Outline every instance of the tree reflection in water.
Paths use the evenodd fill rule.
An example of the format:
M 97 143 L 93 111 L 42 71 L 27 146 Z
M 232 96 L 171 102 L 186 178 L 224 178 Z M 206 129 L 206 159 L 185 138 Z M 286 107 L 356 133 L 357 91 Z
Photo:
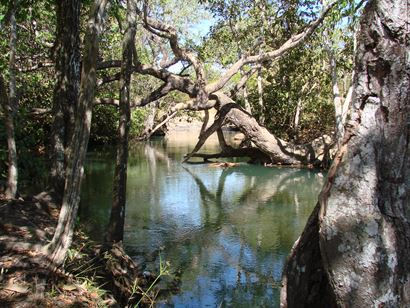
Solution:
M 295 169 L 254 166 L 243 163 L 231 168 L 213 168 L 205 164 L 181 164 L 182 156 L 190 145 L 159 141 L 137 145 L 130 153 L 128 180 L 125 244 L 129 252 L 135 255 L 143 255 L 145 261 L 150 261 L 147 269 L 154 269 L 161 249 L 162 258 L 171 261 L 172 269 L 181 273 L 181 292 L 166 299 L 162 305 L 189 306 L 201 307 L 206 306 L 277 306 L 282 266 L 293 243 L 301 231 L 314 205 L 323 180 L 321 173 Z M 112 163 L 109 156 L 106 161 L 106 168 L 92 168 L 97 162 L 91 159 L 88 166 L 85 192 L 89 213 L 95 210 L 96 215 L 104 215 L 104 207 L 109 208 L 110 198 L 107 205 L 95 195 L 94 183 L 99 186 L 99 190 L 108 191 L 111 180 L 108 166 Z M 208 145 L 209 151 L 214 151 L 213 145 Z M 98 206 L 92 201 L 98 199 Z M 104 221 L 101 216 L 95 220 Z

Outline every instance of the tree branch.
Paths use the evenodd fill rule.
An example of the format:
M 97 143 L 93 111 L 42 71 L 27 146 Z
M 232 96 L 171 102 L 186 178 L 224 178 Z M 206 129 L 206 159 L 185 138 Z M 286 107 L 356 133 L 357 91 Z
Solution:
M 197 97 L 199 104 L 206 104 L 208 97 L 205 86 L 206 86 L 206 81 L 205 70 L 203 64 L 192 51 L 180 47 L 178 41 L 178 35 L 176 29 L 170 25 L 164 23 L 158 20 L 151 18 L 147 16 L 147 9 L 145 4 L 144 7 L 144 13 L 140 12 L 140 16 L 141 16 L 144 22 L 144 28 L 156 35 L 162 37 L 169 39 L 170 46 L 176 57 L 176 58 L 186 60 L 192 64 L 196 73 L 196 79 Z
M 206 93 L 213 93 L 223 88 L 230 79 L 240 70 L 243 65 L 248 64 L 257 63 L 262 64 L 263 62 L 270 61 L 277 59 L 291 49 L 295 47 L 301 43 L 313 33 L 314 31 L 322 22 L 331 9 L 336 5 L 337 1 L 334 1 L 324 9 L 319 18 L 310 24 L 305 30 L 298 34 L 294 35 L 289 39 L 279 48 L 273 51 L 251 56 L 244 56 L 231 66 L 219 80 L 206 86 Z

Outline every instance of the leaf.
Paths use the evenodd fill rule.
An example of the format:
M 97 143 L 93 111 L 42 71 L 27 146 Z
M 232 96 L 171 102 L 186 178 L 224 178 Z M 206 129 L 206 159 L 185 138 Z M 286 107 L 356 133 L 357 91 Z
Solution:
M 4 288 L 6 289 L 10 291 L 11 291 L 24 294 L 27 293 L 28 293 L 29 290 L 28 287 L 14 283 L 10 283 Z
M 73 291 L 77 289 L 77 287 L 73 284 L 69 284 L 71 285 L 63 285 L 62 289 L 66 291 Z

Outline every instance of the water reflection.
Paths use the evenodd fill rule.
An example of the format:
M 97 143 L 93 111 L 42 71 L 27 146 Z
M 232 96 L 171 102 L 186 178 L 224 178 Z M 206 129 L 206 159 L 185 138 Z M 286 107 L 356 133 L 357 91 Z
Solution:
M 179 271 L 181 276 L 181 292 L 164 300 L 158 306 L 171 307 L 252 307 L 274 307 L 278 304 L 280 276 L 286 256 L 303 227 L 315 203 L 323 181 L 323 174 L 306 170 L 267 168 L 242 163 L 233 168 L 223 168 L 200 164 L 194 165 L 180 164 L 183 155 L 193 148 L 194 141 L 183 143 L 182 137 L 178 142 L 163 140 L 136 145 L 130 154 L 128 178 L 125 242 L 128 251 L 134 255 L 143 255 L 148 264 L 148 268 L 154 268 L 160 251 L 163 259 L 170 260 L 174 271 Z M 113 171 L 113 157 L 110 152 L 102 154 L 91 153 L 86 170 L 81 211 L 84 216 L 95 217 L 89 225 L 96 235 L 101 234 L 102 230 L 95 223 L 102 227 L 108 220 L 108 213 L 111 200 L 111 186 Z M 217 143 L 208 143 L 204 151 L 216 151 Z

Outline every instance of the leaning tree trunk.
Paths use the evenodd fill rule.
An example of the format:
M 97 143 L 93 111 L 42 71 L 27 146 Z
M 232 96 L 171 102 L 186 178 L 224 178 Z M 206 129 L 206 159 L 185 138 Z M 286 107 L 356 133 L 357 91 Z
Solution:
M 61 197 L 64 191 L 65 171 L 67 164 L 67 159 L 65 151 L 72 137 L 75 120 L 75 111 L 78 104 L 80 80 L 80 12 L 81 0 L 73 0 L 71 1 L 56 1 L 57 15 L 57 33 L 55 59 L 56 63 L 56 83 L 53 96 L 53 121 L 51 133 L 51 141 L 50 158 L 51 162 L 50 175 L 50 184 L 55 192 Z
M 378 0 L 369 2 L 365 10 L 358 38 L 352 110 L 352 120 L 345 134 L 343 143 L 329 172 L 329 176 L 320 196 L 319 201 L 300 238 L 295 244 L 284 271 L 281 307 L 410 307 L 410 213 L 409 209 L 410 201 L 410 67 L 408 59 L 410 33 L 408 17 L 409 9 L 407 0 Z
M 120 87 L 120 117 L 118 129 L 118 137 L 117 154 L 113 190 L 113 201 L 106 240 L 109 243 L 119 242 L 123 240 L 125 212 L 126 198 L 127 169 L 128 155 L 128 140 L 131 121 L 130 110 L 130 86 L 132 67 L 133 47 L 135 43 L 137 7 L 135 0 L 127 0 L 127 28 L 123 40 L 123 46 L 121 72 Z
M 235 156 L 249 156 L 257 161 L 262 158 L 263 162 L 281 165 L 304 166 L 311 165 L 319 167 L 326 163 L 332 141 L 329 136 L 324 136 L 315 140 L 309 144 L 303 145 L 296 145 L 285 141 L 273 135 L 264 127 L 259 124 L 254 117 L 245 111 L 228 96 L 221 92 L 216 92 L 212 94 L 212 98 L 218 101 L 217 107 L 218 112 L 214 123 L 208 128 L 200 134 L 198 142 L 192 152 L 187 155 L 184 161 L 188 161 L 192 157 L 213 158 Z M 208 138 L 222 126 L 225 120 L 236 126 L 255 146 L 251 148 L 243 148 L 236 151 L 222 152 L 220 154 L 209 156 L 197 153 Z
M 99 37 L 102 31 L 104 18 L 108 0 L 95 0 L 90 15 L 84 40 L 85 46 L 82 68 L 79 103 L 76 115 L 74 130 L 68 153 L 68 165 L 66 169 L 66 178 L 63 199 L 57 227 L 52 241 L 45 247 L 45 251 L 48 255 L 52 265 L 57 266 L 61 265 L 71 244 L 75 220 L 77 214 L 80 196 L 80 191 L 84 164 L 87 148 L 91 124 L 92 108 L 95 96 L 96 80 L 96 71 L 98 55 Z

